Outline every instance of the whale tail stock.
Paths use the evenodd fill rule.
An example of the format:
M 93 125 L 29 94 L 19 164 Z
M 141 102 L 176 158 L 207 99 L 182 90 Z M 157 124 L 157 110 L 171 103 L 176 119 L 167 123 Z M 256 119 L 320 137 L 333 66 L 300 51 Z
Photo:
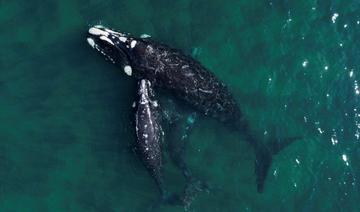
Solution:
M 249 128 L 248 124 L 245 119 L 240 119 L 237 126 L 241 133 L 254 149 L 256 158 L 255 161 L 255 171 L 257 187 L 257 191 L 260 193 L 263 193 L 265 181 L 272 163 L 273 155 L 275 155 L 295 141 L 304 138 L 301 136 L 297 136 L 282 138 L 271 138 L 265 143 L 260 141 L 253 136 Z
M 255 162 L 255 169 L 257 188 L 258 193 L 263 193 L 265 181 L 272 163 L 272 157 L 278 153 L 283 149 L 292 143 L 297 140 L 302 139 L 302 137 L 300 136 L 295 136 L 293 137 L 289 137 L 282 139 L 272 139 L 266 144 L 258 144 L 254 145 L 255 149 L 255 153 L 256 157 Z

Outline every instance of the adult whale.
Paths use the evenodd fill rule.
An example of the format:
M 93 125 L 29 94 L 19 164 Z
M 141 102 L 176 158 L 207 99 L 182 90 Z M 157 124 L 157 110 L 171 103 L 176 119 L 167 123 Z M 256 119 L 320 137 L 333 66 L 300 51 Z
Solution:
M 300 138 L 296 137 L 284 139 L 280 143 L 275 139 L 265 143 L 254 137 L 249 128 L 248 122 L 243 115 L 237 103 L 225 84 L 218 79 L 215 75 L 191 57 L 184 54 L 179 50 L 174 49 L 164 44 L 156 42 L 146 36 L 135 37 L 128 34 L 115 31 L 103 26 L 97 25 L 89 29 L 87 40 L 90 46 L 97 50 L 113 63 L 120 66 L 127 75 L 136 77 L 138 79 L 148 79 L 154 86 L 163 88 L 169 90 L 179 98 L 185 101 L 190 105 L 207 116 L 213 117 L 221 121 L 226 123 L 233 128 L 240 131 L 242 136 L 247 140 L 254 149 L 256 157 L 255 164 L 255 169 L 257 188 L 259 192 L 263 191 L 265 179 L 272 162 L 272 156 L 277 153 L 291 142 Z

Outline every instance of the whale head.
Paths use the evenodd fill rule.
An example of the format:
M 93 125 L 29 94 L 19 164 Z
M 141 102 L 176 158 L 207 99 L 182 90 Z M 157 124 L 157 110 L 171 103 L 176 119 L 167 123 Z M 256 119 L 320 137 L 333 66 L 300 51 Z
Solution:
M 155 95 L 150 81 L 146 79 L 141 79 L 139 83 L 139 87 L 138 94 L 140 98 L 140 104 L 146 104 L 151 103 L 151 105 L 157 107 L 157 101 L 154 101 L 153 99 Z
M 136 51 L 136 47 L 141 45 L 142 39 L 135 38 L 128 34 L 115 31 L 100 25 L 97 25 L 89 28 L 88 32 L 87 41 L 89 45 L 103 55 L 108 60 L 120 67 L 127 75 L 131 76 L 133 73 L 133 67 L 132 63 L 134 58 L 137 53 Z

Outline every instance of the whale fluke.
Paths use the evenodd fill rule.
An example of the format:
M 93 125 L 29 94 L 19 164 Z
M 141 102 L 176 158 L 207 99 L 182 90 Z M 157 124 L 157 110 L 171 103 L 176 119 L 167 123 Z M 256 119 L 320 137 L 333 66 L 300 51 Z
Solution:
M 282 150 L 294 142 L 294 141 L 303 139 L 303 137 L 301 136 L 294 136 L 292 137 L 288 137 L 280 139 L 271 139 L 271 141 L 267 144 L 273 155 L 275 155 L 279 153 Z
M 255 160 L 255 169 L 257 188 L 258 193 L 262 193 L 264 189 L 264 184 L 270 168 L 272 163 L 272 157 L 280 152 L 280 151 L 288 146 L 295 141 L 304 138 L 301 136 L 292 136 L 294 137 L 289 137 L 281 139 L 271 139 L 266 145 L 262 145 L 258 146 L 255 150 L 256 159 Z

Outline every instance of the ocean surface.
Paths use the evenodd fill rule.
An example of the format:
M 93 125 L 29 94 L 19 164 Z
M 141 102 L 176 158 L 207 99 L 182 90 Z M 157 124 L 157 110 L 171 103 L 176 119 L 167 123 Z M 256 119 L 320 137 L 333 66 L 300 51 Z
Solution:
M 194 57 L 226 83 L 238 102 L 254 133 L 259 138 L 297 136 L 302 137 L 275 156 L 262 194 L 256 191 L 253 148 L 240 135 L 213 119 L 202 117 L 196 123 L 189 137 L 185 157 L 193 174 L 209 184 L 210 191 L 199 193 L 187 211 L 360 211 L 360 161 L 360 2 L 356 0 L 307 0 L 299 1 L 277 0 L 272 1 L 260 0 L 186 0 L 170 1 L 160 0 L 104 1 L 66 0 L 58 1 L 42 0 L 20 1 L 0 0 L 0 211 L 76 211 L 113 211 L 130 212 L 145 211 L 160 198 L 154 182 L 132 149 L 135 138 L 133 123 L 134 115 L 131 106 L 136 97 L 136 80 L 125 75 L 122 70 L 106 61 L 86 43 L 86 32 L 91 25 L 100 24 L 135 35 L 150 34 L 154 39 L 179 49 Z M 164 158 L 165 182 L 170 191 L 180 192 L 184 185 L 184 179 L 168 158 Z M 163 205 L 155 211 L 185 211 L 181 206 Z

